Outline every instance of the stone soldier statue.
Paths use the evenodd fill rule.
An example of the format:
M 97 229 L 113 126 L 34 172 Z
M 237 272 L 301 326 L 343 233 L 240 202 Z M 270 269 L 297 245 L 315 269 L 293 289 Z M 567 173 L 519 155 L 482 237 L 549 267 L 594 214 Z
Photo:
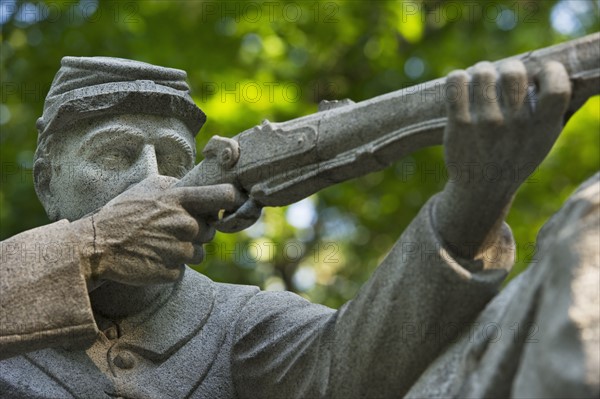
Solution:
M 567 380 L 569 392 L 598 395 L 598 363 L 592 351 L 598 352 L 598 322 L 581 301 L 598 301 L 591 278 L 598 280 L 598 177 L 578 192 L 546 228 L 542 261 L 491 302 L 513 261 L 514 242 L 505 220 L 513 195 L 527 175 L 490 182 L 480 178 L 452 180 L 424 206 L 356 298 L 336 311 L 286 292 L 262 292 L 256 287 L 215 283 L 184 265 L 202 261 L 202 244 L 211 240 L 219 210 L 236 210 L 247 198 L 232 185 L 174 188 L 172 184 L 194 165 L 194 137 L 206 118 L 189 97 L 185 72 L 133 61 L 102 57 L 82 58 L 65 57 L 51 88 L 38 126 L 39 137 L 34 166 L 36 191 L 53 223 L 24 232 L 2 242 L 0 316 L 0 390 L 2 398 L 327 398 L 473 395 L 551 395 Z M 513 60 L 497 69 L 489 63 L 477 64 L 472 73 L 454 72 L 447 81 L 472 88 L 474 102 L 464 96 L 448 104 L 449 122 L 445 132 L 446 162 L 456 165 L 493 162 L 505 169 L 536 167 L 545 157 L 560 132 L 571 88 L 562 64 L 548 63 L 537 77 L 540 95 L 535 109 L 524 102 L 524 93 L 489 101 L 479 89 L 482 83 L 498 84 L 501 90 L 529 79 L 523 64 Z M 539 323 L 539 344 L 527 344 L 523 337 L 493 343 L 488 335 L 465 339 L 464 330 L 480 315 L 507 328 L 512 321 Z M 562 371 L 558 362 L 567 362 L 572 369 Z

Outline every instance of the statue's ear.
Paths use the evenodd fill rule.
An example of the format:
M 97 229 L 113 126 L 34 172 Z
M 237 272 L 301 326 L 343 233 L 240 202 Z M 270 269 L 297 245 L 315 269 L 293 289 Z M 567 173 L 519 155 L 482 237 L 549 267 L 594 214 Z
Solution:
M 53 221 L 58 220 L 58 211 L 55 200 L 52 194 L 51 184 L 52 174 L 51 163 L 47 158 L 41 157 L 34 162 L 33 169 L 34 186 L 37 195 L 45 209 L 49 219 Z

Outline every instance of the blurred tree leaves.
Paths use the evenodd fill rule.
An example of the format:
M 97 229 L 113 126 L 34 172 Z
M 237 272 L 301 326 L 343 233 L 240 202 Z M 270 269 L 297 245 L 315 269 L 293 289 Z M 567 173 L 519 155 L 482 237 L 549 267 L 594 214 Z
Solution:
M 32 188 L 31 163 L 36 141 L 35 120 L 41 113 L 44 98 L 62 57 L 101 55 L 128 58 L 187 70 L 194 99 L 210 118 L 196 139 L 200 150 L 212 135 L 232 136 L 266 119 L 280 122 L 316 111 L 319 100 L 348 97 L 358 101 L 445 75 L 453 69 L 464 68 L 482 60 L 495 60 L 556 43 L 599 30 L 597 1 L 495 1 L 491 2 L 395 1 L 288 1 L 266 2 L 166 1 L 80 1 L 3 1 L 0 6 L 0 22 L 2 27 L 0 125 L 2 180 L 0 191 L 0 239 L 48 222 Z M 270 289 L 287 288 L 297 290 L 312 300 L 336 307 L 353 296 L 426 200 L 444 186 L 445 175 L 441 148 L 429 148 L 416 153 L 384 171 L 327 189 L 292 208 L 265 210 L 263 219 L 249 231 L 234 235 L 219 234 L 206 248 L 207 260 L 196 268 L 215 280 L 256 285 Z M 580 183 L 599 169 L 600 100 L 596 96 L 572 118 L 550 156 L 520 191 L 508 220 L 518 241 L 517 273 L 533 258 L 535 237 L 541 225 Z

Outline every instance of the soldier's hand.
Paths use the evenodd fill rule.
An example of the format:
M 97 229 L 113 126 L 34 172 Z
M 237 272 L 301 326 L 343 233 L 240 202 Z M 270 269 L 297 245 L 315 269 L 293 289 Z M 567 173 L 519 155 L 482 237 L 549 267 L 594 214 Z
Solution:
M 497 69 L 489 62 L 477 63 L 470 72 L 456 71 L 449 75 L 446 82 L 448 119 L 444 140 L 446 159 L 451 184 L 467 190 L 477 187 L 477 191 L 492 190 L 496 195 L 503 193 L 509 198 L 545 158 L 562 130 L 563 120 L 571 95 L 571 87 L 567 72 L 561 63 L 555 62 L 544 64 L 537 76 L 529 76 L 522 62 L 513 60 L 502 64 Z
M 435 208 L 435 224 L 445 243 L 453 245 L 457 254 L 466 257 L 472 257 L 499 239 L 511 235 L 503 224 L 515 192 L 547 155 L 562 129 L 563 119 L 571 94 L 571 86 L 566 70 L 560 63 L 552 62 L 544 65 L 537 76 L 530 77 L 521 61 L 504 62 L 497 70 L 490 62 L 476 64 L 469 73 L 465 71 L 455 71 L 447 77 L 446 90 L 448 121 L 444 135 L 445 156 L 449 179 L 438 199 Z M 535 87 L 535 95 L 532 99 L 530 87 Z
M 111 280 L 130 285 L 143 285 L 176 281 L 182 275 L 185 263 L 200 263 L 204 256 L 202 245 L 213 238 L 215 231 L 212 225 L 218 218 L 218 214 L 222 209 L 232 211 L 241 205 L 245 199 L 235 187 L 227 184 L 202 187 L 188 187 L 170 188 L 176 180 L 165 176 L 154 176 L 140 183 L 109 202 L 97 213 L 74 223 L 76 228 L 93 235 L 93 249 L 83 255 L 84 270 L 89 283 L 101 280 Z

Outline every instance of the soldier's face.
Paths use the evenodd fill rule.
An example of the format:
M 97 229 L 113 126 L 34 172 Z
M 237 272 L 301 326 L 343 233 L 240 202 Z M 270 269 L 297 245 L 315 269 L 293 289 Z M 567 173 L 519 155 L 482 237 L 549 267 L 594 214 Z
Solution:
M 50 189 L 61 218 L 76 220 L 99 208 L 133 185 L 152 175 L 165 175 L 180 178 L 193 167 L 195 142 L 192 135 L 184 123 L 175 118 L 136 114 L 132 115 L 109 116 L 81 121 L 59 137 L 55 147 L 61 147 L 60 154 L 54 156 Z

